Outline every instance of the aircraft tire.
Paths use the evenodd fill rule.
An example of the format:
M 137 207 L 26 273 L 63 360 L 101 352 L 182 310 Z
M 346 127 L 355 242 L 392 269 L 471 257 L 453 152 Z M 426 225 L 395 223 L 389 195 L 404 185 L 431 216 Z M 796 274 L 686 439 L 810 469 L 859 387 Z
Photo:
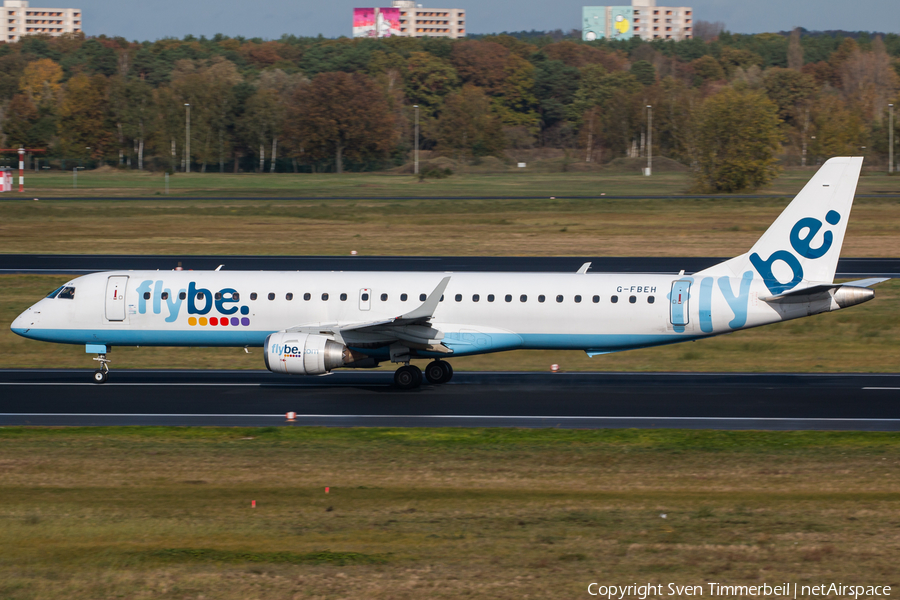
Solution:
M 401 367 L 395 371 L 394 378 L 395 385 L 401 389 L 407 390 L 414 389 L 420 386 L 422 381 L 422 372 L 418 367 L 411 365 L 406 365 Z
M 428 382 L 435 385 L 449 382 L 453 375 L 453 370 L 450 364 L 447 362 L 439 360 L 435 360 L 428 364 L 424 371 L 424 375 Z
M 101 370 L 96 370 L 93 375 L 93 379 L 95 383 L 100 384 L 106 383 L 108 379 L 108 372 Z

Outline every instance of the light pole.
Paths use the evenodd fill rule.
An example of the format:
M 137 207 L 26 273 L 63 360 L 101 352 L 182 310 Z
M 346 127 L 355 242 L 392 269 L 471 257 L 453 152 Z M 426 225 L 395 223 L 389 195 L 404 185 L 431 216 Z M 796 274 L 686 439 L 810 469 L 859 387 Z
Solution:
M 415 136 L 414 159 L 414 174 L 418 175 L 419 171 L 419 106 L 414 104 L 415 114 Z
M 893 122 L 894 108 L 894 104 L 890 103 L 889 106 L 889 172 L 891 175 L 894 171 L 894 160 L 893 156 L 894 146 L 894 127 Z
M 191 105 L 188 103 L 183 104 L 186 108 L 186 130 L 185 153 L 185 172 L 188 173 L 190 172 L 190 111 Z
M 648 147 L 648 151 L 647 158 L 648 156 L 647 170 L 646 175 L 649 176 L 652 174 L 652 106 L 647 104 L 648 114 L 648 129 L 647 133 Z

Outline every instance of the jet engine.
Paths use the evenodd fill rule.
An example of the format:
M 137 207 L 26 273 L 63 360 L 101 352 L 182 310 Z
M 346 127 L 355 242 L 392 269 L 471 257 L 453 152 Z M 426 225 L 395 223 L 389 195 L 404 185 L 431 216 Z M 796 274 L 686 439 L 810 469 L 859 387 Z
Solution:
M 320 375 L 352 362 L 357 358 L 349 348 L 324 336 L 305 333 L 280 332 L 271 334 L 266 338 L 264 346 L 265 354 L 265 363 L 268 370 L 276 373 L 298 375 Z

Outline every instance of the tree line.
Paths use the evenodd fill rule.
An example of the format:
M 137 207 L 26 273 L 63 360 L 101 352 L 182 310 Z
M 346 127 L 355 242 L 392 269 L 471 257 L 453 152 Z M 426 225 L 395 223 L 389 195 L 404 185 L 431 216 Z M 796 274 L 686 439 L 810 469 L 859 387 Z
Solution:
M 487 35 L 465 40 L 399 38 L 369 39 L 283 37 L 278 40 L 247 39 L 222 36 L 137 42 L 103 36 L 24 37 L 20 42 L 0 45 L 0 123 L 6 147 L 46 148 L 52 164 L 103 163 L 134 169 L 178 170 L 186 168 L 186 112 L 190 110 L 190 165 L 197 172 L 378 170 L 408 163 L 414 143 L 413 127 L 419 122 L 419 147 L 463 162 L 498 156 L 511 149 L 554 148 L 584 162 L 604 162 L 614 158 L 644 156 L 651 138 L 654 152 L 691 166 L 699 189 L 729 191 L 761 187 L 782 164 L 813 165 L 833 155 L 862 153 L 883 164 L 888 153 L 888 104 L 897 101 L 900 84 L 900 35 L 815 35 L 798 29 L 791 33 L 744 35 L 716 31 L 706 40 L 589 42 L 545 33 Z

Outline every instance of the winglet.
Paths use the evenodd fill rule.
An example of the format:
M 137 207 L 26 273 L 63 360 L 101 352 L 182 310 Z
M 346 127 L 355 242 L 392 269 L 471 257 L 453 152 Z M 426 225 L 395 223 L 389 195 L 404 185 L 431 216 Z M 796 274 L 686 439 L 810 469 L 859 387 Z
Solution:
M 442 279 L 435 289 L 426 299 L 422 305 L 412 311 L 397 318 L 397 320 L 415 320 L 428 319 L 432 317 L 451 278 L 449 276 Z
M 586 262 L 578 269 L 577 274 L 586 274 L 587 272 L 590 268 L 592 263 L 590 262 Z

